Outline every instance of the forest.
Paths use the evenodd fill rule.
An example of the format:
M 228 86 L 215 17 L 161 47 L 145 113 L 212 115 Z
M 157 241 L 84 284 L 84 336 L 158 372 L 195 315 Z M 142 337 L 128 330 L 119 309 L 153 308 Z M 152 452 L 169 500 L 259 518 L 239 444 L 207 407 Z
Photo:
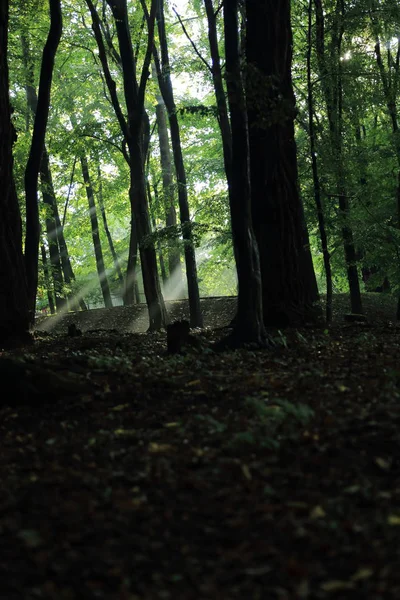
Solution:
M 0 589 L 5 600 L 63 599 L 182 600 L 399 598 L 400 456 L 400 4 L 393 0 L 0 0 L 0 480 Z

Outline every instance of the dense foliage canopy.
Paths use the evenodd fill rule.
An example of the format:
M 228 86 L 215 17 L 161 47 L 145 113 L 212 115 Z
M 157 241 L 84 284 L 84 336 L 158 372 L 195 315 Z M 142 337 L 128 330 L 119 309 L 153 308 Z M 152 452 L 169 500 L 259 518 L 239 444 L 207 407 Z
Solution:
M 400 8 L 394 0 L 317 1 L 292 5 L 292 26 L 294 45 L 292 75 L 297 104 L 296 131 L 299 183 L 309 234 L 313 260 L 320 292 L 345 290 L 358 271 L 362 288 L 399 290 L 400 137 L 398 132 L 400 32 Z M 45 146 L 47 170 L 42 160 L 40 181 L 41 255 L 37 309 L 61 308 L 65 299 L 78 292 L 81 304 L 90 307 L 123 303 L 124 279 L 129 260 L 140 265 L 132 241 L 130 195 L 130 152 L 107 76 L 111 82 L 125 123 L 129 123 L 130 112 L 124 92 L 123 54 L 113 13 L 122 2 L 67 0 L 63 4 L 63 33 L 56 57 Z M 149 58 L 150 2 L 126 2 L 137 79 L 145 86 L 146 141 L 145 174 L 151 226 L 139 245 L 155 244 L 165 298 L 185 297 L 188 289 L 182 276 L 183 252 L 190 245 L 195 245 L 200 295 L 235 295 L 237 290 L 219 109 L 215 91 L 215 67 L 210 34 L 213 17 L 224 89 L 226 93 L 223 11 L 216 3 L 193 0 L 189 2 L 165 2 L 164 10 L 170 74 L 185 172 L 190 223 L 177 219 L 179 187 L 171 160 L 170 133 L 156 67 L 165 69 L 159 27 L 154 26 L 155 51 Z M 43 49 L 49 29 L 49 5 L 43 0 L 10 2 L 9 42 L 10 92 L 17 139 L 14 145 L 16 187 L 24 222 L 24 176 L 30 148 Z M 256 81 L 247 90 L 250 106 L 263 106 L 263 86 Z M 97 16 L 109 73 L 104 71 L 104 61 L 93 26 L 93 10 Z M 141 276 L 135 283 L 136 300 L 145 300 Z M 152 64 L 148 81 L 140 70 L 150 57 Z M 166 131 L 168 161 L 162 147 L 162 130 Z M 279 113 L 270 106 L 267 119 L 280 119 Z M 332 268 L 332 282 L 325 279 L 328 267 Z M 320 216 L 326 230 L 321 239 Z M 239 4 L 242 17 L 245 24 L 245 8 Z M 71 272 L 65 271 L 65 256 Z M 190 237 L 184 234 L 190 225 Z

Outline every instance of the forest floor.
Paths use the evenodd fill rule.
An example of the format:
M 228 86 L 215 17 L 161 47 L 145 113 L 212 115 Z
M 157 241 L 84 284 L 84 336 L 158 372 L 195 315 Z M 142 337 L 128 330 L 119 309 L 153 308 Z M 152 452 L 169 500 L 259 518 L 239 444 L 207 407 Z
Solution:
M 142 334 L 115 325 L 115 309 L 104 311 L 100 329 L 83 322 L 95 315 L 80 313 L 82 336 L 46 334 L 43 321 L 33 346 L 0 353 L 1 396 L 0 401 L 0 597 L 5 600 L 170 600 L 400 599 L 400 327 L 394 321 L 396 301 L 386 295 L 365 294 L 367 324 L 349 324 L 342 317 L 349 310 L 346 296 L 335 297 L 335 320 L 330 327 L 270 331 L 277 344 L 273 349 L 214 353 L 209 344 L 225 332 L 214 327 L 226 325 L 234 311 L 234 299 L 210 300 L 209 327 L 195 334 L 204 341 L 182 354 L 166 354 L 166 333 Z

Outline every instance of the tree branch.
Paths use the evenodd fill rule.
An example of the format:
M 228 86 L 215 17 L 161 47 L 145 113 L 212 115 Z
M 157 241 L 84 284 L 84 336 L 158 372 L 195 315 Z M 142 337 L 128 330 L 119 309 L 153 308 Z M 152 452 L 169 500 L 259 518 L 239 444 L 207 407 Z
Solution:
M 189 35 L 181 18 L 181 17 L 174 7 L 173 10 L 181 25 L 183 31 L 193 48 L 196 54 L 200 59 L 206 67 L 209 72 L 212 73 L 212 69 L 208 63 L 203 57 L 197 48 L 197 47 Z
M 99 16 L 93 4 L 92 0 L 86 0 L 86 3 L 90 11 L 92 19 L 92 27 L 99 51 L 99 55 L 107 85 L 115 112 L 117 117 L 122 131 L 126 138 L 129 134 L 126 120 L 122 112 L 117 93 L 115 81 L 112 78 L 108 63 L 106 51 L 101 32 Z

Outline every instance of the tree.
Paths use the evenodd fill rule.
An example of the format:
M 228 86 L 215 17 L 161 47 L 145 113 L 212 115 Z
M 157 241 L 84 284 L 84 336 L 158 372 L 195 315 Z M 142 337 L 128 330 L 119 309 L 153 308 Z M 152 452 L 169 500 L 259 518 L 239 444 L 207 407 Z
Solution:
M 13 175 L 13 164 L 12 147 L 15 137 L 15 133 L 11 121 L 11 108 L 9 98 L 9 82 L 7 58 L 8 42 L 8 0 L 0 0 L 0 171 L 0 344 L 3 348 L 13 338 L 17 341 L 27 339 L 30 320 L 27 283 L 22 251 L 22 231 L 20 214 Z
M 344 164 L 343 151 L 343 89 L 341 60 L 345 18 L 344 0 L 337 0 L 333 14 L 333 20 L 331 31 L 330 55 L 327 56 L 325 37 L 325 19 L 322 0 L 315 0 L 316 18 L 316 50 L 320 76 L 328 119 L 335 184 L 335 194 L 338 200 L 340 220 L 348 281 L 350 292 L 351 309 L 353 313 L 359 314 L 363 312 L 357 265 L 357 256 L 350 219 L 350 209 Z
M 292 52 L 292 36 L 290 16 L 290 0 L 282 0 L 278 3 L 272 0 L 267 0 L 261 4 L 255 0 L 246 0 L 246 77 L 249 129 L 252 196 L 251 200 L 253 223 L 260 254 L 264 321 L 266 325 L 281 325 L 302 322 L 308 318 L 318 297 L 318 292 L 312 262 L 302 204 L 299 193 L 296 148 L 294 131 L 295 103 L 291 74 Z
M 118 39 L 123 75 L 124 96 L 127 109 L 127 118 L 123 114 L 119 101 L 115 83 L 112 78 L 108 63 L 106 50 L 102 35 L 99 16 L 91 0 L 86 0 L 92 17 L 92 25 L 97 44 L 107 86 L 129 153 L 130 177 L 130 188 L 129 192 L 132 214 L 132 226 L 127 275 L 127 285 L 132 284 L 131 275 L 135 269 L 134 258 L 135 260 L 134 243 L 136 232 L 139 245 L 144 286 L 149 315 L 149 330 L 156 330 L 164 326 L 167 318 L 164 302 L 161 292 L 157 269 L 156 255 L 154 245 L 150 237 L 151 229 L 147 203 L 144 164 L 145 154 L 143 145 L 144 139 L 144 101 L 153 44 L 155 9 L 155 0 L 153 0 L 149 19 L 147 48 L 139 82 L 136 73 L 136 62 L 130 34 L 129 20 L 126 0 L 107 0 L 113 16 Z
M 99 279 L 100 286 L 102 293 L 104 304 L 106 308 L 113 308 L 112 299 L 105 267 L 99 231 L 97 212 L 95 201 L 95 197 L 90 174 L 88 160 L 86 155 L 83 151 L 79 151 L 82 174 L 88 202 L 89 213 L 93 245 L 96 261 L 96 267 Z M 75 115 L 71 113 L 71 123 L 76 129 L 77 121 Z
M 49 109 L 51 87 L 55 57 L 62 31 L 62 17 L 60 0 L 49 0 L 50 10 L 50 27 L 46 43 L 43 51 L 37 104 L 31 146 L 25 173 L 26 215 L 25 260 L 31 316 L 31 324 L 34 320 L 38 275 L 38 261 L 40 230 L 37 193 L 38 185 L 38 179 L 44 146 Z
M 174 188 L 173 167 L 169 139 L 166 110 L 164 102 L 160 92 L 156 94 L 157 105 L 156 103 L 156 115 L 162 173 L 163 195 L 163 204 L 165 208 L 165 219 L 166 227 L 176 227 L 177 223 L 176 213 L 174 201 Z M 168 249 L 168 264 L 169 276 L 174 278 L 178 286 L 182 278 L 182 270 L 180 258 L 180 252 L 176 244 L 172 243 Z M 155 66 L 153 68 L 153 76 L 157 77 L 157 72 Z
M 313 0 L 309 0 L 308 15 L 307 54 L 307 81 L 308 103 L 308 131 L 309 137 L 314 191 L 314 195 L 316 206 L 319 230 L 321 242 L 326 281 L 326 321 L 329 323 L 332 319 L 332 297 L 333 293 L 332 274 L 324 211 L 322 202 L 321 185 L 317 160 L 316 143 L 316 135 L 314 119 L 314 98 L 311 63 L 312 49 L 312 16 Z
M 375 1 L 371 2 L 370 16 L 371 24 L 375 40 L 375 55 L 385 99 L 387 112 L 390 118 L 393 135 L 393 143 L 398 165 L 398 180 L 396 192 L 396 203 L 397 215 L 396 213 L 397 226 L 400 230 L 400 143 L 399 112 L 397 107 L 399 98 L 400 74 L 400 34 L 397 30 L 397 51 L 395 56 L 392 55 L 391 42 L 386 43 L 386 49 L 387 65 L 385 65 L 382 53 L 379 26 L 379 22 L 377 16 L 377 6 Z M 396 318 L 400 321 L 400 294 L 398 300 Z M 397 8 L 397 16 L 399 16 L 398 6 Z
M 260 266 L 257 245 L 252 226 L 249 160 L 248 129 L 239 51 L 238 14 L 238 0 L 225 0 L 224 9 L 224 26 L 228 98 L 231 121 L 232 149 L 232 166 L 229 195 L 232 233 L 238 281 L 238 302 L 232 342 L 236 345 L 248 343 L 264 344 L 266 340 L 263 321 Z
M 51 272 L 44 276 L 47 281 L 49 276 L 53 281 L 56 305 L 58 310 L 62 309 L 65 304 L 65 295 L 64 282 L 68 288 L 75 279 L 59 214 L 58 207 L 51 170 L 49 153 L 45 143 L 44 145 L 40 166 L 40 179 L 42 196 L 45 207 L 45 221 L 48 245 L 51 264 Z M 25 86 L 28 111 L 26 121 L 27 132 L 29 132 L 30 117 L 35 118 L 38 101 L 34 80 L 34 62 L 27 33 L 22 25 L 21 37 L 22 53 L 22 59 L 25 75 Z M 79 306 L 85 311 L 86 306 L 82 297 L 78 300 L 72 298 L 69 290 L 70 307 L 75 309 Z M 26 20 L 22 19 L 22 24 Z
M 156 0 L 158 4 L 157 17 L 161 54 L 161 65 L 154 46 L 154 56 L 159 86 L 168 114 L 171 134 L 171 138 L 178 190 L 178 198 L 180 218 L 182 226 L 182 235 L 184 242 L 184 252 L 188 290 L 191 327 L 203 327 L 203 320 L 201 311 L 196 260 L 191 225 L 187 192 L 187 183 L 180 136 L 180 130 L 175 103 L 170 73 L 170 66 L 168 44 L 166 34 L 164 10 L 164 0 Z

